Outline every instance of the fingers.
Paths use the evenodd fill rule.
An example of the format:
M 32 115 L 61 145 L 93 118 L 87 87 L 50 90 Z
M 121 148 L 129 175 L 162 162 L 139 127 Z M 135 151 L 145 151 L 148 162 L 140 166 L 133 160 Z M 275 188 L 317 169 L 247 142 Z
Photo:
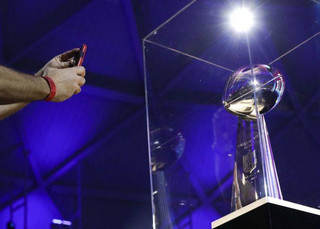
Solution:
M 85 71 L 83 67 L 81 69 L 80 67 L 80 71 L 79 69 L 77 73 L 78 75 L 78 86 L 77 84 L 76 89 L 74 93 L 75 94 L 79 94 L 81 92 L 81 88 L 85 83 L 86 81 L 84 77 Z M 79 75 L 79 74 L 83 74 L 84 75 Z
M 81 88 L 85 83 L 86 81 L 84 77 L 79 77 L 79 81 L 78 84 Z
M 79 94 L 81 92 L 81 88 L 85 83 L 85 78 L 81 77 L 77 77 L 79 78 L 78 84 L 75 88 L 74 94 Z
M 79 94 L 81 92 L 81 88 L 82 87 L 78 86 L 75 91 L 74 94 Z
M 85 77 L 86 72 L 84 67 L 82 66 L 77 66 L 72 68 L 75 73 L 80 76 Z
M 80 49 L 78 48 L 74 48 L 74 49 L 67 51 L 66 52 L 59 55 L 60 61 L 64 62 L 69 60 L 69 59 L 73 57 L 78 53 L 79 53 Z

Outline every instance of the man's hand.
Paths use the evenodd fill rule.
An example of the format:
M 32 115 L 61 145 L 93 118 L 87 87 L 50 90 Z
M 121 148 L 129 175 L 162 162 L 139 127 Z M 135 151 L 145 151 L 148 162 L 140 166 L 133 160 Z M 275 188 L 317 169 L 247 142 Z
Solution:
M 81 89 L 81 88 L 85 83 L 85 68 L 81 66 L 77 67 L 67 68 L 61 69 L 47 68 L 44 73 L 44 76 L 48 76 L 49 77 L 54 81 L 56 88 L 56 94 L 52 101 L 59 102 L 63 101 L 71 97 L 72 95 L 80 93 Z
M 72 67 L 75 65 L 74 58 L 80 50 L 77 48 L 59 55 L 50 60 L 35 76 L 33 76 L 17 72 L 3 66 L 0 66 L 0 120 L 12 114 L 26 106 L 29 102 L 44 99 L 49 94 L 50 89 L 46 80 L 41 77 L 46 76 L 51 78 L 55 84 L 56 88 L 56 94 L 52 101 L 58 102 L 63 101 L 69 98 L 74 94 L 80 93 L 81 89 L 85 82 L 84 75 L 85 77 L 85 71 L 84 67 Z
M 70 50 L 59 55 L 58 55 L 50 60 L 40 71 L 35 74 L 35 76 L 38 76 L 43 77 L 45 73 L 46 69 L 51 68 L 57 69 L 61 69 L 65 68 L 72 67 L 75 65 L 74 61 L 74 57 L 78 54 L 80 50 L 79 48 L 75 48 L 75 49 Z
M 49 61 L 35 76 L 39 76 L 42 77 L 47 76 L 51 78 L 54 82 L 56 86 L 56 94 L 52 101 L 58 102 L 63 101 L 71 97 L 72 95 L 80 93 L 81 89 L 85 82 L 84 75 L 85 77 L 85 69 L 82 67 L 72 67 L 75 65 L 74 61 L 74 57 L 78 54 L 80 50 L 79 48 L 75 48 L 59 55 L 58 55 Z

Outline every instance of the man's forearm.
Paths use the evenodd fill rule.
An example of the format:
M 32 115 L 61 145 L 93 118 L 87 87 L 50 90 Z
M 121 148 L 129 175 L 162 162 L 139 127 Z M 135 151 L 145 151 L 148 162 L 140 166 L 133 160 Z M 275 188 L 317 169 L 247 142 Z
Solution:
M 21 102 L 23 103 L 8 104 L 4 105 L 0 105 L 0 120 L 2 120 L 7 117 L 15 113 L 29 104 L 28 102 Z
M 3 66 L 0 66 L 0 104 L 4 104 L 24 102 L 29 102 L 43 99 L 50 93 L 50 89 L 45 79 L 41 77 L 37 77 L 17 72 Z

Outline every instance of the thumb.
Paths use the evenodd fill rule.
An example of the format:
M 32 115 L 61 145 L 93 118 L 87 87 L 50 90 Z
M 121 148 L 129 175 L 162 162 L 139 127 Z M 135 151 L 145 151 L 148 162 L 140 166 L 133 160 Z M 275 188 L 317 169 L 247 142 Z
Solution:
M 80 50 L 79 48 L 75 48 L 59 55 L 60 60 L 62 61 L 66 61 L 71 58 L 76 56 L 79 52 Z

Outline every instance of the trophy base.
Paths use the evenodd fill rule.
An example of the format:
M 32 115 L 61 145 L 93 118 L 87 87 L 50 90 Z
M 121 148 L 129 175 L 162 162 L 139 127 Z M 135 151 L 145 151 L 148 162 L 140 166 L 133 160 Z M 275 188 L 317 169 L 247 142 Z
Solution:
M 320 228 L 320 210 L 319 210 L 301 205 L 286 201 L 269 197 L 265 197 L 236 211 L 229 214 L 213 222 L 212 223 L 212 229 L 272 229 L 279 229 L 288 228 L 292 229 L 311 228 Z

